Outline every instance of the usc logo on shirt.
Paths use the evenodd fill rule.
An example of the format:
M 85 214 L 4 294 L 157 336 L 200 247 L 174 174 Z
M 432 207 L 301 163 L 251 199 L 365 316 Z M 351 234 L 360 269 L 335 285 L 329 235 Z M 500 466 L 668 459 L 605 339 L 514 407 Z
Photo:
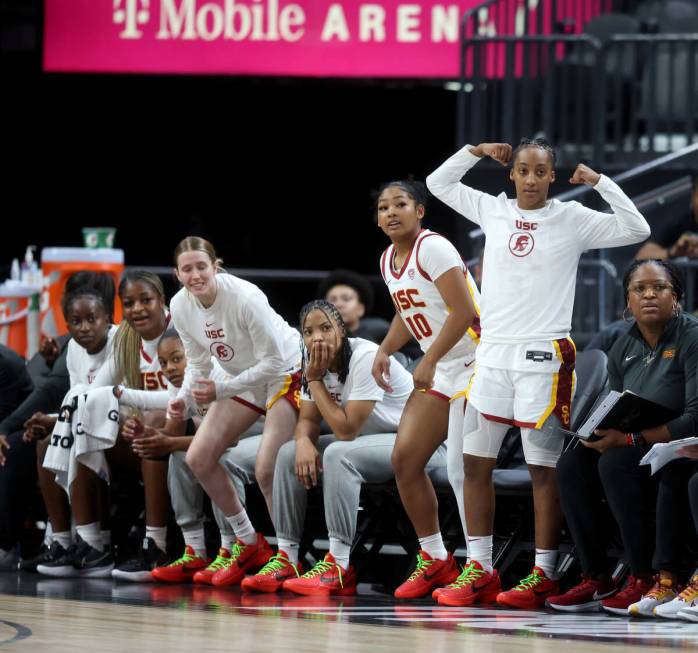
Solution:
M 147 372 L 141 373 L 142 386 L 144 390 L 159 390 L 168 388 L 164 374 L 160 371 L 156 372 Z
M 404 311 L 414 307 L 426 307 L 426 303 L 422 301 L 418 301 L 419 295 L 419 290 L 415 289 L 401 289 L 391 294 L 391 296 L 398 312 L 401 313 Z

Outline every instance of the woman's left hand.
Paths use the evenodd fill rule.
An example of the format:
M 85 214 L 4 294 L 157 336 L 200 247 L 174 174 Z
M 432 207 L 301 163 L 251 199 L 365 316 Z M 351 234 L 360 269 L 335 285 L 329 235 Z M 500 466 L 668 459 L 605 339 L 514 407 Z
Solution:
M 310 352 L 310 357 L 308 362 L 305 367 L 305 373 L 306 379 L 322 379 L 325 375 L 332 359 L 333 355 L 333 349 L 328 346 L 325 342 L 316 342 L 311 345 Z
M 214 402 L 216 399 L 216 389 L 215 382 L 211 379 L 200 378 L 195 380 L 192 389 L 192 396 L 198 404 L 208 404 Z
M 597 429 L 593 433 L 601 438 L 593 442 L 581 441 L 584 446 L 595 450 L 602 454 L 609 449 L 627 446 L 627 439 L 626 434 L 615 429 Z
M 160 458 L 171 453 L 173 449 L 173 439 L 152 427 L 146 426 L 143 436 L 133 441 L 132 448 L 137 455 L 143 458 Z

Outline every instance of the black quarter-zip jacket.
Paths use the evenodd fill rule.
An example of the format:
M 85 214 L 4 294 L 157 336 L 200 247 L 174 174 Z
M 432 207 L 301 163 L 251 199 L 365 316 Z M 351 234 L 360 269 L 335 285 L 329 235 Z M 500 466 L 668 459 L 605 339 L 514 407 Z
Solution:
M 654 350 L 644 340 L 636 324 L 624 335 L 618 339 L 608 354 L 608 365 L 610 388 L 617 391 L 629 390 L 643 397 L 681 413 L 678 417 L 666 424 L 672 439 L 679 439 L 698 434 L 698 319 L 689 314 L 681 313 L 678 317 L 670 318 Z

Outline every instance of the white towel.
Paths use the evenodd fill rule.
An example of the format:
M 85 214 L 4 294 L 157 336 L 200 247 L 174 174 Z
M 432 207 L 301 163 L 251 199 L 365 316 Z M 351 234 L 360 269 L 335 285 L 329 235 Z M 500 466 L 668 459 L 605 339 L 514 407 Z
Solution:
M 100 387 L 85 392 L 84 388 L 71 391 L 65 397 L 44 461 L 44 467 L 56 472 L 56 481 L 69 494 L 71 485 L 77 474 L 77 464 L 83 464 L 90 468 L 101 478 L 109 482 L 109 470 L 104 451 L 112 447 L 116 441 L 119 429 L 118 400 L 114 397 L 111 387 Z

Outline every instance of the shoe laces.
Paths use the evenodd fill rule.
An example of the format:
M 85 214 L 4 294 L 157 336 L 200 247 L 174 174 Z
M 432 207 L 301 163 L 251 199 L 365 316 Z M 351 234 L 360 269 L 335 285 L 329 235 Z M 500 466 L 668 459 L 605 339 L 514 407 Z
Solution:
M 283 570 L 288 564 L 296 571 L 296 575 L 298 575 L 297 567 L 284 556 L 277 553 L 276 555 L 272 556 L 266 564 L 262 567 L 258 573 L 258 575 L 268 575 L 274 573 L 274 572 Z
M 434 560 L 425 560 L 419 552 L 417 555 L 417 565 L 415 569 L 412 573 L 407 580 L 407 582 L 412 582 L 416 580 L 426 569 L 434 563 Z
M 185 549 L 184 554 L 178 559 L 174 561 L 167 566 L 171 567 L 175 567 L 180 565 L 184 565 L 191 562 L 197 558 L 196 554 L 190 549 Z
M 484 570 L 477 568 L 472 562 L 463 568 L 461 573 L 455 581 L 447 586 L 448 589 L 460 589 L 472 583 L 485 574 Z
M 590 576 L 582 575 L 582 581 L 568 590 L 567 594 L 582 594 L 588 591 L 593 588 L 596 589 L 598 582 L 591 577 Z
M 249 545 L 243 543 L 238 540 L 233 545 L 231 552 L 230 559 L 230 564 L 237 561 L 237 560 L 244 552 Z
M 228 556 L 221 555 L 219 551 L 219 553 L 215 559 L 210 563 L 207 569 L 210 571 L 216 571 L 220 569 L 225 568 L 229 558 Z
M 645 594 L 645 598 L 656 599 L 661 599 L 668 592 L 674 591 L 674 584 L 672 580 L 668 578 L 664 578 L 656 577 L 655 583 L 651 589 Z
M 302 576 L 304 578 L 312 578 L 330 572 L 335 567 L 338 574 L 340 586 L 343 586 L 343 576 L 341 567 L 335 563 L 329 562 L 326 560 L 321 560 L 316 563 L 316 565 Z
M 511 589 L 518 591 L 525 591 L 534 587 L 544 581 L 544 577 L 540 575 L 539 571 L 535 568 L 529 575 L 521 580 L 518 585 Z
M 698 573 L 691 578 L 691 579 L 679 596 L 682 601 L 688 602 L 693 600 L 698 599 Z

